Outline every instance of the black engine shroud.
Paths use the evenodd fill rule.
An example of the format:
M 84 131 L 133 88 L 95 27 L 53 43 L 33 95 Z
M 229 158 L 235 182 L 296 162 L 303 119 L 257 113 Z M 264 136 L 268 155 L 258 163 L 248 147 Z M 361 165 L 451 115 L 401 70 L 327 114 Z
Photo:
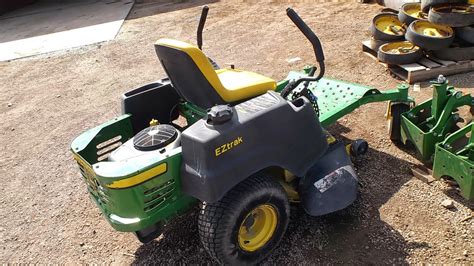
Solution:
M 223 124 L 212 125 L 202 119 L 183 131 L 181 142 L 183 162 L 181 172 L 182 188 L 185 193 L 202 201 L 211 202 L 218 201 L 235 185 L 252 175 L 268 167 L 277 166 L 285 169 L 298 176 L 304 176 L 307 172 L 325 152 L 328 147 L 325 135 L 310 102 L 306 98 L 302 97 L 290 102 L 285 100 L 277 93 L 271 91 L 260 96 L 234 106 L 232 118 Z

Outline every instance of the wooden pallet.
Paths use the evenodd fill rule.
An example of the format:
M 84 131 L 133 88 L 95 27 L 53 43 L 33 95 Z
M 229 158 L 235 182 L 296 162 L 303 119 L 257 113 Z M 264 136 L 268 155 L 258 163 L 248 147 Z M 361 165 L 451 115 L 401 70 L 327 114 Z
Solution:
M 432 56 L 426 56 L 417 62 L 417 63 L 401 65 L 390 65 L 380 62 L 381 64 L 385 66 L 395 75 L 411 84 L 418 82 L 437 78 L 441 74 L 445 76 L 473 71 L 474 71 L 474 60 L 458 61 L 454 61 L 442 60 Z M 362 42 L 362 51 L 366 54 L 378 61 L 377 56 L 377 52 L 373 46 L 372 42 L 370 40 Z

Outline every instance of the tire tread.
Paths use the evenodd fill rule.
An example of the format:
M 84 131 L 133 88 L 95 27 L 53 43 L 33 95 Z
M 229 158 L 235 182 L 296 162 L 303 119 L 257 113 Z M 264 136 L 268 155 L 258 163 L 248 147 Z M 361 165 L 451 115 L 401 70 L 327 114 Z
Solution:
M 225 238 L 225 231 L 222 226 L 219 229 L 218 225 L 222 223 L 226 223 L 226 213 L 231 212 L 233 207 L 244 203 L 245 199 L 244 195 L 254 191 L 261 191 L 267 189 L 271 190 L 276 189 L 280 190 L 280 192 L 285 193 L 282 187 L 275 181 L 271 178 L 263 175 L 256 175 L 247 179 L 240 183 L 226 194 L 220 201 L 212 203 L 202 203 L 201 206 L 198 217 L 198 230 L 202 244 L 205 249 L 212 258 L 221 264 L 226 263 L 220 259 L 225 255 L 220 252 L 219 247 L 222 246 L 221 240 Z

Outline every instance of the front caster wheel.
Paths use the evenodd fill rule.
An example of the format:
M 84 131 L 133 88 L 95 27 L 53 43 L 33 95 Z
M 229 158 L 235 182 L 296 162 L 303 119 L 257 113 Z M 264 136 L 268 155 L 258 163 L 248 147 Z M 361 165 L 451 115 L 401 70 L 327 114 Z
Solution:
M 367 141 L 366 141 L 362 139 L 358 139 L 354 141 L 350 144 L 349 154 L 355 157 L 361 156 L 367 153 L 369 147 Z
M 200 237 L 205 249 L 215 260 L 222 264 L 256 264 L 267 256 L 278 245 L 286 230 L 289 221 L 290 209 L 286 193 L 278 182 L 266 176 L 253 176 L 239 184 L 225 195 L 220 201 L 213 203 L 203 203 L 199 214 L 198 225 Z

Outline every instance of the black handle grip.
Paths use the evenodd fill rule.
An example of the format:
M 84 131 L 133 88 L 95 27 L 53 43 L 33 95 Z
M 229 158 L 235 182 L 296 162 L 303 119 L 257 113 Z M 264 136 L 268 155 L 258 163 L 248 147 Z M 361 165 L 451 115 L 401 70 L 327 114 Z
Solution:
M 325 60 L 323 51 L 321 43 L 319 39 L 316 35 L 300 17 L 292 8 L 287 8 L 286 12 L 288 16 L 299 29 L 311 43 L 313 47 L 315 53 L 316 59 L 319 63 Z
M 203 30 L 207 17 L 209 9 L 209 7 L 208 6 L 204 6 L 202 10 L 202 11 L 198 27 L 197 32 L 197 42 L 199 49 L 203 50 L 202 49 L 202 34 Z
M 316 35 L 291 7 L 286 9 L 288 16 L 298 28 L 312 44 L 316 59 L 319 65 L 319 72 L 317 76 L 313 78 L 316 68 L 313 68 L 310 72 L 307 77 L 300 78 L 294 81 L 290 81 L 281 92 L 281 95 L 285 98 L 301 83 L 305 81 L 304 90 L 307 90 L 310 82 L 314 82 L 320 80 L 324 76 L 325 70 L 324 55 L 321 43 L 319 39 Z

